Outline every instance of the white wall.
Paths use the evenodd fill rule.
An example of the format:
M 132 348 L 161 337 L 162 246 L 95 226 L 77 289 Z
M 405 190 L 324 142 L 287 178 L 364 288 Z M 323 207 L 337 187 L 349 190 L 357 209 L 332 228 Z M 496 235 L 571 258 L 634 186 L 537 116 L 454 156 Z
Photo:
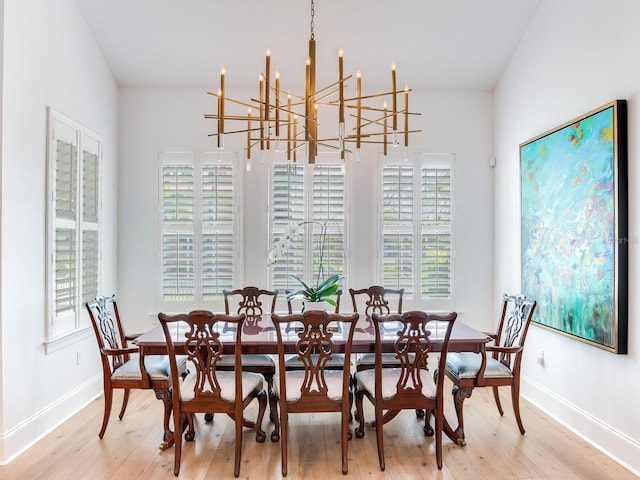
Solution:
M 105 265 L 103 285 L 107 291 L 116 290 L 117 247 L 116 226 L 117 184 L 117 86 L 74 0 L 4 0 L 4 40 L 2 132 L 1 239 L 2 257 L 1 286 L 1 338 L 2 366 L 0 408 L 0 461 L 7 461 L 97 395 L 102 389 L 101 368 L 93 334 L 73 345 L 49 354 L 44 351 L 45 328 L 46 216 L 46 110 L 48 106 L 103 135 L 103 237 Z M 76 351 L 82 351 L 82 365 L 76 365 Z M 98 431 L 98 424 L 89 427 Z
M 172 147 L 210 150 L 216 143 L 206 135 L 215 131 L 212 121 L 203 119 L 204 113 L 215 113 L 215 99 L 205 93 L 207 89 L 176 89 L 122 88 L 120 94 L 120 128 L 119 293 L 121 311 L 136 331 L 147 329 L 155 322 L 159 307 L 157 300 L 156 242 L 157 152 Z M 412 110 L 423 114 L 412 121 L 411 128 L 422 129 L 422 133 L 412 138 L 411 145 L 425 152 L 456 153 L 456 265 L 455 280 L 458 297 L 456 306 L 464 320 L 483 328 L 489 328 L 494 324 L 493 309 L 500 296 L 494 298 L 492 289 L 493 193 L 493 171 L 488 162 L 493 155 L 492 96 L 490 92 L 438 92 L 412 92 Z M 353 168 L 355 188 L 350 207 L 355 225 L 351 232 L 349 285 L 358 288 L 372 284 L 374 255 L 372 239 L 375 234 L 374 211 L 372 188 L 378 156 L 371 150 L 364 152 L 360 164 L 348 159 L 348 168 Z M 266 164 L 260 164 L 258 151 L 252 150 L 252 172 L 245 174 L 245 195 L 244 244 L 246 255 L 244 272 L 245 282 L 266 285 L 266 266 L 262 264 L 269 250 L 265 203 L 268 174 Z M 228 151 L 243 145 L 247 137 L 226 135 L 225 146 Z M 231 98 L 246 99 L 256 92 L 227 91 Z M 214 310 L 222 305 L 204 305 Z
M 504 74 L 495 93 L 495 139 L 497 160 L 495 194 L 496 241 L 495 246 L 495 293 L 520 282 L 519 144 L 537 135 L 615 99 L 628 99 L 629 165 L 629 230 L 630 234 L 629 273 L 629 354 L 616 355 L 534 326 L 529 333 L 523 367 L 523 395 L 635 471 L 640 471 L 640 417 L 637 412 L 640 401 L 640 385 L 636 380 L 639 369 L 638 347 L 640 342 L 640 332 L 636 326 L 639 306 L 635 295 L 636 281 L 640 268 L 637 252 L 638 238 L 637 228 L 640 212 L 637 188 L 640 172 L 638 168 L 638 94 L 640 87 L 640 33 L 637 22 L 640 17 L 640 3 L 627 0 L 544 0 Z M 539 350 L 544 350 L 544 366 L 536 365 L 535 358 Z

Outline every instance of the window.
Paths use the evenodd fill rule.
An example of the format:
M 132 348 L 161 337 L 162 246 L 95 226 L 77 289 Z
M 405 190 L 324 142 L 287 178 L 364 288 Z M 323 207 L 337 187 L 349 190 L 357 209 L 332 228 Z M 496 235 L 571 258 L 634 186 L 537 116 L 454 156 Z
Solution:
M 410 160 L 389 158 L 383 158 L 380 178 L 381 198 L 380 212 L 382 225 L 380 243 L 381 282 L 385 286 L 393 288 L 405 288 L 405 296 L 417 300 L 430 300 L 432 305 L 452 305 L 452 257 L 453 155 L 416 154 Z
M 238 246 L 242 244 L 238 220 L 241 216 L 237 199 L 239 190 L 236 159 L 234 153 L 172 152 L 161 152 L 160 203 L 161 300 L 175 305 L 179 302 L 190 305 L 222 299 L 222 289 L 231 289 L 238 282 L 242 256 Z
M 345 166 L 341 160 L 334 163 L 299 164 L 295 163 L 274 163 L 272 171 L 271 233 L 272 245 L 284 236 L 288 225 L 293 224 L 300 226 L 302 234 L 295 236 L 285 253 L 271 267 L 271 287 L 282 291 L 298 289 L 299 284 L 288 275 L 298 276 L 308 283 L 317 281 L 320 272 L 325 277 L 335 274 L 345 275 L 345 202 Z
M 47 246 L 50 263 L 47 276 L 48 308 L 46 336 L 48 344 L 89 326 L 87 315 L 82 315 L 84 303 L 96 297 L 100 288 L 101 259 L 100 240 L 100 173 L 101 141 L 99 136 L 49 108 L 48 115 L 48 149 L 47 153 L 48 173 L 48 237 Z

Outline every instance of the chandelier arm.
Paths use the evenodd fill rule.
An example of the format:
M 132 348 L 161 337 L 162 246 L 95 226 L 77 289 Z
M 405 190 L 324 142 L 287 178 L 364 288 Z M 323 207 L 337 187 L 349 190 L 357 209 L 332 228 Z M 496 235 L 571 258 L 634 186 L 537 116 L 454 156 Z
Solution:
M 230 102 L 244 106 L 250 108 L 257 108 L 255 104 L 251 104 L 237 100 L 234 99 L 229 97 L 224 96 L 224 97 L 215 93 L 211 92 L 206 92 L 209 94 L 218 98 L 224 98 L 225 102 L 229 101 Z M 252 101 L 254 101 L 253 98 Z M 227 118 L 226 115 L 225 118 Z

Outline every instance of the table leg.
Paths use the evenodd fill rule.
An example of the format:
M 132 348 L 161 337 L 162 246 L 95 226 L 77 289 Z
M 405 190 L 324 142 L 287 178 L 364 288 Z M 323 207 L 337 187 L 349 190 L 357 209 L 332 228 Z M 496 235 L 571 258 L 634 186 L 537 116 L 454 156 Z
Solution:
M 464 432 L 463 407 L 463 403 L 465 399 L 470 397 L 474 387 L 465 387 L 461 388 L 454 384 L 452 391 L 458 422 L 458 426 L 454 432 L 445 420 L 445 431 L 448 429 L 447 435 L 460 446 L 465 446 L 466 442 Z
M 167 389 L 154 389 L 157 399 L 162 401 L 164 405 L 164 410 L 163 429 L 164 427 L 163 441 L 159 447 L 162 451 L 174 445 L 174 434 L 169 425 L 172 407 L 171 391 Z

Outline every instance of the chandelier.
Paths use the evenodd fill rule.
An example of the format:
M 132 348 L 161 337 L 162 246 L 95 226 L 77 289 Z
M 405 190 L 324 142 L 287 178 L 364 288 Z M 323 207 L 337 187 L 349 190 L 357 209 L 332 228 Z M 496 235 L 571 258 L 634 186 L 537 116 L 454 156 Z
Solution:
M 355 153 L 357 159 L 363 143 L 381 144 L 385 156 L 389 147 L 408 146 L 410 133 L 416 133 L 422 130 L 409 130 L 409 115 L 420 115 L 409 111 L 409 88 L 397 89 L 395 62 L 391 66 L 391 91 L 362 95 L 362 77 L 359 71 L 356 75 L 356 91 L 354 96 L 346 97 L 345 90 L 353 75 L 343 76 L 343 50 L 338 53 L 338 80 L 320 89 L 316 89 L 316 45 L 314 33 L 315 0 L 311 0 L 310 36 L 306 63 L 305 86 L 304 95 L 297 95 L 281 88 L 279 72 L 275 71 L 274 82 L 271 76 L 271 52 L 267 49 L 265 61 L 265 72 L 259 74 L 259 98 L 251 98 L 250 103 L 227 97 L 225 87 L 225 68 L 221 69 L 219 91 L 207 93 L 217 98 L 217 114 L 204 114 L 204 118 L 217 120 L 217 132 L 208 135 L 217 137 L 217 148 L 224 149 L 224 136 L 230 134 L 246 134 L 247 159 L 251 158 L 251 149 L 285 151 L 287 159 L 296 162 L 301 148 L 305 147 L 308 163 L 314 164 L 320 147 L 340 153 L 340 158 L 344 160 L 346 152 Z M 318 137 L 319 109 L 332 109 L 337 125 L 337 136 L 322 138 Z M 246 108 L 246 115 L 234 115 L 227 113 L 227 104 L 234 104 Z M 347 134 L 345 116 L 351 120 L 351 130 Z M 232 122 L 242 125 L 233 130 L 225 129 Z

